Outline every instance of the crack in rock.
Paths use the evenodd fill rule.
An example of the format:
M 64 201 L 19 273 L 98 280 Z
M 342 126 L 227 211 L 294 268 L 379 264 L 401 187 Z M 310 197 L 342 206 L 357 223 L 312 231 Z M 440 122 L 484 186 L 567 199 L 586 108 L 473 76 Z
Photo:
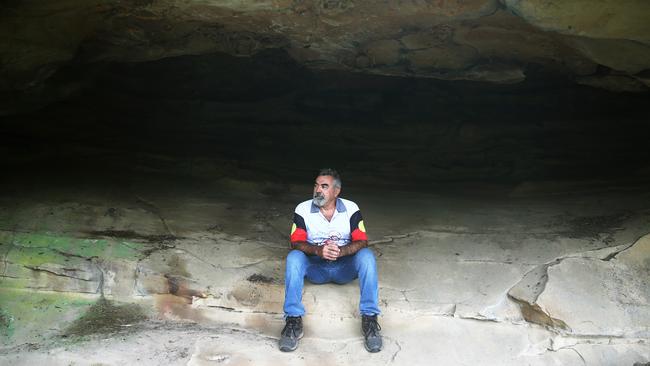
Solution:
M 23 288 L 44 293 L 61 293 L 70 294 L 75 296 L 80 294 L 91 295 L 95 295 L 100 297 L 102 296 L 98 294 L 98 290 L 91 291 L 87 291 L 81 290 L 71 291 L 64 289 L 60 289 L 43 286 L 40 287 L 27 285 Z
M 385 235 L 383 238 L 374 240 L 370 240 L 368 244 L 369 246 L 373 246 L 379 244 L 385 244 L 392 243 L 397 239 L 403 239 L 418 235 L 420 233 L 417 231 L 415 232 L 414 232 L 403 234 Z
M 508 291 L 507 296 L 518 304 L 523 317 L 527 322 L 537 324 L 548 328 L 554 331 L 560 330 L 567 331 L 571 330 L 569 326 L 562 320 L 553 317 L 536 303 L 539 297 L 545 291 L 548 280 L 548 268 L 555 266 L 570 258 L 581 258 L 593 260 L 610 261 L 616 257 L 620 253 L 633 247 L 642 238 L 639 238 L 632 243 L 611 247 L 604 247 L 590 250 L 583 252 L 566 255 L 535 267 L 524 275 L 521 280 Z
M 398 349 L 395 352 L 392 356 L 389 363 L 394 363 L 395 359 L 402 349 L 402 348 L 398 341 L 396 340 L 394 341 Z
M 9 255 L 9 254 L 13 248 L 10 245 L 10 247 L 4 255 L 3 258 L 3 271 L 2 275 L 3 277 L 7 277 L 6 274 L 8 266 L 9 261 L 7 259 Z M 5 243 L 2 243 L 2 245 L 5 245 Z
M 186 253 L 192 257 L 216 269 L 227 269 L 222 266 L 217 264 L 212 263 L 202 258 L 191 251 L 188 250 L 183 248 L 177 248 L 175 249 Z
M 582 361 L 583 365 L 585 365 L 587 364 L 586 361 L 579 351 L 574 348 L 570 347 L 569 348 L 565 348 L 573 351 L 580 357 L 580 358 Z
M 628 250 L 635 246 L 636 244 L 640 239 L 640 238 L 634 242 L 626 246 L 620 250 L 615 251 L 600 260 L 606 261 L 610 261 L 615 258 L 620 254 L 623 252 Z
M 460 319 L 473 321 L 477 321 L 491 323 L 502 323 L 502 322 L 496 319 L 479 316 L 463 315 L 454 316 L 454 317 Z
M 92 260 L 93 258 L 97 258 L 97 256 L 91 256 L 89 257 L 63 251 L 57 248 L 46 247 L 42 246 L 26 246 L 13 243 L 8 243 L 4 244 L 14 248 L 35 249 L 39 249 L 48 250 L 66 257 L 80 258 L 86 260 Z M 5 258 L 7 257 L 10 251 L 10 250 L 6 253 Z M 5 262 L 11 263 L 6 260 Z
M 91 262 L 96 268 L 98 270 L 100 275 L 98 287 L 96 291 L 96 293 L 98 292 L 103 300 L 104 296 L 104 289 L 105 277 L 103 268 L 95 261 L 97 260 L 91 260 Z
M 227 311 L 229 312 L 233 312 L 242 313 L 242 311 L 240 310 L 236 310 L 235 308 L 223 306 L 217 305 L 207 305 L 208 308 L 214 308 Z
M 24 267 L 34 271 L 41 272 L 43 272 L 57 276 L 62 277 L 88 282 L 93 282 L 93 279 L 83 278 L 74 276 L 64 273 L 59 273 L 53 270 L 32 266 L 24 265 Z M 65 271 L 72 271 L 77 272 L 77 269 L 73 269 L 61 268 Z M 83 273 L 83 270 L 79 270 L 82 271 Z
M 230 269 L 228 270 L 237 269 L 244 269 L 255 266 L 266 261 L 268 261 L 272 259 L 267 257 L 257 261 L 240 265 L 239 266 L 221 267 L 224 269 Z
M 549 337 L 549 346 L 544 350 L 547 351 L 556 352 L 565 349 L 570 349 L 580 345 L 594 346 L 598 345 L 603 346 L 615 346 L 619 345 L 632 346 L 642 345 L 647 343 L 647 338 L 627 338 L 620 336 L 587 335 L 566 336 L 565 335 L 557 335 L 554 337 Z
M 146 256 L 160 247 L 164 248 L 169 247 L 173 247 L 173 245 L 167 243 L 185 238 L 175 236 L 170 234 L 152 235 L 141 234 L 132 230 L 99 230 L 97 231 L 88 231 L 84 233 L 94 237 L 102 237 L 114 239 L 124 239 L 155 244 L 153 248 L 142 250 L 129 245 L 123 241 L 116 241 L 117 243 L 137 252 L 143 252 Z
M 410 304 L 410 300 L 408 298 L 406 294 L 409 291 L 407 290 L 403 290 L 401 291 L 400 291 L 405 301 Z
M 175 235 L 168 225 L 161 213 L 161 210 L 154 204 L 137 195 L 136 196 L 137 202 L 141 204 L 146 210 L 152 213 L 158 217 L 168 234 L 175 237 Z
M 246 310 L 238 309 L 231 307 L 224 306 L 218 305 L 205 305 L 209 308 L 223 310 L 229 312 L 240 313 L 253 314 L 257 314 L 274 315 L 272 316 L 283 314 L 283 313 L 265 311 L 253 310 Z

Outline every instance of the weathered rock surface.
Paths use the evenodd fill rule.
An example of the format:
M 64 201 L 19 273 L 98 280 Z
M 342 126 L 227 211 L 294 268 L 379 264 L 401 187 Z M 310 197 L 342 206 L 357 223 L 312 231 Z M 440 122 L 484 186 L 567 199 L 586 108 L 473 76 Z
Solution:
M 650 13 L 650 4 L 642 0 L 633 0 L 624 2 L 613 0 L 606 0 L 595 3 L 588 0 L 503 0 L 504 4 L 512 11 L 519 15 L 532 24 L 543 29 L 568 34 L 586 36 L 591 38 L 628 39 L 643 43 L 650 44 L 650 25 L 647 21 Z
M 591 86 L 617 92 L 638 92 L 646 90 L 647 85 L 638 79 L 621 75 L 607 75 L 603 76 L 592 76 L 580 77 L 576 79 L 578 84 Z
M 616 258 L 617 262 L 622 264 L 632 269 L 640 272 L 639 278 L 642 280 L 648 280 L 648 277 L 642 275 L 650 273 L 650 235 L 646 235 L 641 238 L 630 247 L 617 254 Z
M 650 69 L 650 45 L 634 41 L 624 40 L 600 40 L 582 37 L 575 37 L 569 41 L 574 47 L 586 57 L 598 64 L 606 66 L 614 70 L 620 71 L 629 75 L 633 75 L 645 70 Z
M 52 76 L 65 65 L 102 61 L 141 62 L 177 56 L 221 52 L 244 57 L 272 48 L 285 50 L 300 63 L 316 69 L 341 69 L 368 73 L 503 83 L 515 80 L 485 73 L 478 75 L 471 70 L 491 65 L 494 61 L 514 65 L 541 65 L 552 73 L 559 71 L 575 75 L 592 75 L 597 64 L 632 75 L 648 68 L 649 18 L 650 10 L 646 1 L 602 1 L 595 4 L 585 0 L 563 1 L 548 0 L 504 1 L 507 11 L 495 0 L 449 1 L 440 2 L 306 1 L 221 2 L 209 1 L 120 1 L 96 2 L 65 0 L 52 2 L 44 6 L 36 2 L 10 2 L 1 16 L 0 58 L 3 65 L 0 90 L 12 97 L 12 103 L 20 104 L 26 95 L 38 96 L 42 102 L 63 98 L 81 87 L 84 81 L 62 82 Z M 2 113 L 13 112 L 8 105 Z M 455 74 L 447 75 L 449 70 L 456 70 Z
M 538 298 L 536 302 L 542 310 L 551 317 L 562 321 L 571 335 L 581 336 L 598 335 L 615 337 L 648 338 L 650 322 L 648 310 L 650 295 L 647 278 L 639 273 L 618 268 L 613 261 L 603 261 L 598 259 L 568 258 L 548 268 L 548 279 L 545 289 Z
M 273 332 L 246 329 L 237 327 L 211 326 L 182 323 L 147 323 L 135 330 L 118 333 L 120 337 L 96 337 L 81 343 L 63 346 L 51 345 L 25 352 L 20 347 L 0 356 L 0 361 L 17 365 L 39 364 L 66 365 L 73 363 L 127 364 L 135 361 L 143 365 L 193 365 L 278 363 L 292 365 L 312 364 L 345 365 L 351 362 L 362 365 L 374 365 L 378 363 L 405 363 L 417 365 L 426 365 L 432 362 L 448 365 L 482 364 L 499 365 L 536 365 L 560 364 L 564 365 L 601 364 L 606 360 L 625 365 L 642 364 L 650 357 L 650 353 L 645 344 L 579 344 L 560 349 L 550 349 L 550 342 L 545 330 L 518 326 L 435 317 L 412 317 L 408 325 L 384 321 L 385 349 L 380 353 L 369 355 L 364 351 L 361 336 L 341 336 L 343 329 L 337 321 L 318 324 L 310 323 L 299 349 L 291 353 L 277 352 L 277 335 Z M 317 326 L 335 328 L 340 333 L 323 337 Z M 277 320 L 277 327 L 281 326 L 281 320 Z
M 509 291 L 509 295 L 520 304 L 524 317 L 529 321 L 550 327 L 563 334 L 578 337 L 598 336 L 647 339 L 650 326 L 648 307 L 650 303 L 647 262 L 648 236 L 646 235 L 633 244 L 570 255 L 537 267 L 526 275 L 520 282 Z M 626 253 L 623 259 L 617 259 L 622 253 Z
M 626 362 L 648 362 L 648 236 L 629 242 L 647 230 L 648 210 L 644 194 L 599 194 L 597 200 L 587 195 L 548 202 L 546 198 L 479 199 L 402 193 L 377 198 L 371 191 L 354 195 L 363 207 L 380 273 L 381 322 L 386 346 L 382 353 L 366 358 L 359 330 L 357 282 L 346 285 L 306 285 L 304 293 L 306 335 L 298 352 L 291 354 L 276 353 L 276 341 L 283 324 L 283 277 L 288 214 L 308 187 L 291 187 L 274 193 L 273 207 L 269 207 L 267 183 L 222 181 L 218 195 L 199 196 L 195 186 L 170 195 L 167 189 L 148 189 L 146 197 L 139 191 L 149 185 L 134 184 L 132 195 L 147 203 L 149 215 L 133 215 L 132 230 L 141 222 L 148 235 L 127 231 L 108 231 L 116 221 L 89 218 L 101 239 L 74 238 L 70 233 L 29 234 L 3 230 L 0 307 L 4 348 L 0 363 L 31 364 L 48 357 L 52 364 L 87 362 L 122 363 L 137 359 L 144 364 L 208 364 L 220 361 L 302 363 L 313 358 L 335 364 L 393 362 L 459 364 L 530 365 Z M 137 303 L 155 319 L 169 321 L 120 324 L 117 332 L 88 338 L 77 345 L 61 345 L 60 337 L 79 316 L 101 298 Z M 22 221 L 31 215 L 43 230 L 60 226 L 70 229 L 79 216 L 77 210 L 63 210 L 59 217 L 26 201 L 5 200 L 5 206 L 21 213 Z M 134 201 L 119 195 L 101 202 L 74 205 L 80 211 L 104 217 L 105 210 L 88 208 L 109 206 L 120 212 Z M 28 342 L 43 349 L 22 350 L 21 343 Z M 41 324 L 51 324 L 46 332 L 38 332 Z M 33 274 L 51 275 L 46 282 Z
M 0 265 L 3 281 L 3 287 L 21 289 L 94 294 L 99 295 L 103 293 L 118 296 L 130 297 L 133 290 L 133 264 L 140 252 L 140 246 L 126 242 L 92 239 L 79 239 L 66 236 L 18 233 L 10 231 L 0 231 L 0 245 L 4 259 Z

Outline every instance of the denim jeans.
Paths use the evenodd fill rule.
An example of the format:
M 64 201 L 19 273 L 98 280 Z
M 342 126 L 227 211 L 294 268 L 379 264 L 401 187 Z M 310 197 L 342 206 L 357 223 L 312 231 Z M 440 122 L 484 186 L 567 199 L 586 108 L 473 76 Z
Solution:
M 300 250 L 293 250 L 287 255 L 285 278 L 285 295 L 284 308 L 285 316 L 302 316 L 305 312 L 302 302 L 302 295 L 305 277 L 311 282 L 317 284 L 332 282 L 339 284 L 345 284 L 359 277 L 360 295 L 359 311 L 364 315 L 373 315 L 381 313 L 378 306 L 378 281 L 375 257 L 372 251 L 368 248 L 363 248 L 353 255 L 339 258 L 334 261 L 328 261 L 316 256 L 308 256 Z

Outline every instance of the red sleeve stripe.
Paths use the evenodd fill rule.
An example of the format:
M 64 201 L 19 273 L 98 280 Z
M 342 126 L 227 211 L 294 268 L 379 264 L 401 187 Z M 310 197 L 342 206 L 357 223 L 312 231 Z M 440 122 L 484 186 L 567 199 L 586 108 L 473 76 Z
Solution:
M 352 241 L 367 240 L 367 236 L 366 233 L 357 228 L 351 234 L 351 239 Z
M 307 241 L 307 233 L 304 229 L 298 228 L 296 228 L 294 232 L 291 234 L 290 241 L 293 242 L 300 242 Z

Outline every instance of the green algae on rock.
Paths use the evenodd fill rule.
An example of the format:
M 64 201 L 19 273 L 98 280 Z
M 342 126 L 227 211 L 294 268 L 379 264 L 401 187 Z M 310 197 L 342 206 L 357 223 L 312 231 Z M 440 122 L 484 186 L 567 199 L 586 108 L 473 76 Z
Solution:
M 20 247 L 46 249 L 65 255 L 88 258 L 97 257 L 107 257 L 121 259 L 136 259 L 144 248 L 141 244 L 121 241 L 120 240 L 75 238 L 69 236 L 46 233 L 22 233 L 6 231 L 0 231 L 0 242 L 9 243 L 14 246 Z
M 0 344 L 14 344 L 41 341 L 56 334 L 70 322 L 82 314 L 85 309 L 95 302 L 95 297 L 82 294 L 42 292 L 7 288 L 2 288 L 0 292 Z M 42 326 L 48 324 L 47 328 Z

